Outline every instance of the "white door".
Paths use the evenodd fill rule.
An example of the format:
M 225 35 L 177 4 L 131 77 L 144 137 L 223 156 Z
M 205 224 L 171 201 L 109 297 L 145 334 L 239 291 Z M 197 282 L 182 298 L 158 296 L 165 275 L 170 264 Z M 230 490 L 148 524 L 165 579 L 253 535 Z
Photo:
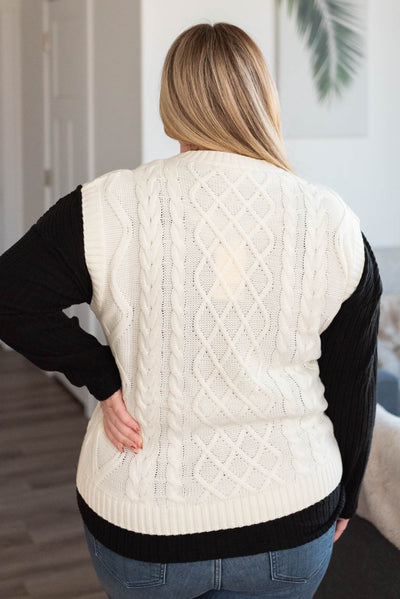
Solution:
M 89 45 L 87 21 L 88 17 L 87 2 L 80 0 L 48 0 L 44 4 L 44 30 L 43 35 L 45 98 L 45 136 L 48 177 L 46 195 L 47 208 L 68 193 L 74 190 L 78 184 L 82 184 L 94 176 L 91 172 L 92 156 L 90 156 L 89 130 L 90 114 L 88 102 L 88 68 L 87 61 Z M 70 317 L 77 316 L 82 328 L 92 334 L 98 332 L 98 324 L 87 303 L 67 308 L 64 312 Z M 84 405 L 88 417 L 97 402 L 89 393 L 86 387 L 76 388 L 62 373 L 54 373 Z

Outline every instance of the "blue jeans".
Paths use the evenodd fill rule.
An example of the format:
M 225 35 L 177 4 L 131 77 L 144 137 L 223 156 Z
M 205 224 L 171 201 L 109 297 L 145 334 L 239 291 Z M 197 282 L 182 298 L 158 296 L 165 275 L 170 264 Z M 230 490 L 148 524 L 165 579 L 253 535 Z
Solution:
M 311 599 L 319 586 L 327 570 L 333 550 L 333 542 L 336 525 L 336 521 L 323 535 L 305 544 L 289 549 L 273 551 L 238 557 L 178 563 L 157 563 L 142 561 L 124 557 L 107 548 L 94 537 L 83 522 L 89 551 L 97 576 L 109 599 L 196 599 L 224 599 L 281 598 Z

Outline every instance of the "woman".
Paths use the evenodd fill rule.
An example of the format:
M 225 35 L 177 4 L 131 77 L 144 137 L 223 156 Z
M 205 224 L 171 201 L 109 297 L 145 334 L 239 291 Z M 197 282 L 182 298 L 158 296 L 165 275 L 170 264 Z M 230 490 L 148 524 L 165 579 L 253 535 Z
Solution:
M 181 152 L 172 158 L 155 160 L 133 169 L 114 170 L 81 185 L 57 202 L 0 258 L 1 288 L 0 338 L 44 370 L 60 370 L 77 386 L 85 385 L 99 401 L 86 429 L 77 470 L 77 500 L 93 565 L 108 597 L 238 597 L 313 597 L 327 570 L 334 544 L 355 512 L 369 453 L 376 406 L 377 335 L 382 287 L 376 260 L 353 210 L 330 188 L 301 179 L 291 168 L 282 142 L 278 96 L 259 47 L 241 28 L 225 23 L 196 25 L 181 33 L 169 49 L 162 72 L 160 111 L 166 134 L 180 142 Z M 62 312 L 63 307 L 88 302 L 101 324 L 109 345 L 103 346 Z

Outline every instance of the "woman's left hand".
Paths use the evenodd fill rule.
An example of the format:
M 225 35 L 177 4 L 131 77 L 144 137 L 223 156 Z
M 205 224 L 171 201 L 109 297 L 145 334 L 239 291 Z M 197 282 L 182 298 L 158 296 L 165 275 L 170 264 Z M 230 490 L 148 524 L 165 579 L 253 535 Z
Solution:
M 340 516 L 337 520 L 334 538 L 334 542 L 336 542 L 339 538 L 346 528 L 350 519 L 340 518 Z
M 121 388 L 105 400 L 100 401 L 103 413 L 103 424 L 106 435 L 119 451 L 124 452 L 124 446 L 128 446 L 136 453 L 138 453 L 138 449 L 143 447 L 143 440 L 140 433 L 140 424 L 129 414 L 122 396 L 122 390 Z

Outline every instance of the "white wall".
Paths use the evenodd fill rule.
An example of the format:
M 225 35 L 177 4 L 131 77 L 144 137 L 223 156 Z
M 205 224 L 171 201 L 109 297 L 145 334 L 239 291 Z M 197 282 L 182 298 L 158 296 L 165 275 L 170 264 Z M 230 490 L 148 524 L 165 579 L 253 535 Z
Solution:
M 4 207 L 4 168 L 5 166 L 4 161 L 3 144 L 0 142 L 0 223 L 4 223 L 4 216 L 5 212 Z M 0 3 L 0 81 L 3 86 L 3 69 L 4 71 L 3 62 L 4 57 L 3 54 L 4 51 L 3 46 L 4 39 L 3 28 L 3 11 Z M 3 100 L 3 94 L 0 92 L 0 140 L 3 139 L 4 134 L 3 127 L 4 109 Z M 0 255 L 6 249 L 3 229 L 0 225 Z
M 367 52 L 369 57 L 368 102 L 369 131 L 366 137 L 350 138 L 286 139 L 289 157 L 296 171 L 303 177 L 333 187 L 360 217 L 362 228 L 372 246 L 400 246 L 400 195 L 397 183 L 397 177 L 400 143 L 400 116 L 398 108 L 398 99 L 400 95 L 400 45 L 398 39 L 400 20 L 400 2 L 396 0 L 381 0 L 368 3 L 368 45 Z M 274 0 L 249 0 L 245 3 L 231 0 L 187 2 L 183 0 L 170 0 L 166 3 L 156 0 L 146 0 L 142 5 L 142 46 L 143 162 L 179 153 L 179 144 L 165 135 L 158 111 L 158 102 L 162 64 L 169 46 L 181 31 L 200 22 L 226 21 L 239 26 L 249 33 L 258 44 L 263 52 L 273 77 L 275 77 L 274 52 Z
M 42 60 L 42 25 L 41 0 L 31 0 L 27 2 L 22 2 L 21 21 L 22 80 L 22 126 L 23 142 L 22 146 L 23 158 L 23 180 L 24 210 L 23 219 L 25 232 L 44 211 L 44 160 L 43 85 Z
M 95 9 L 94 31 L 97 54 L 95 69 L 96 91 L 96 173 L 120 167 L 134 167 L 140 163 L 179 153 L 179 144 L 165 135 L 158 110 L 161 69 L 168 48 L 177 35 L 189 26 L 201 22 L 228 21 L 245 29 L 261 47 L 272 74 L 275 78 L 274 0 L 249 0 L 245 3 L 236 0 L 202 1 L 170 0 L 166 3 L 159 0 L 93 0 Z M 400 155 L 400 118 L 398 109 L 400 58 L 400 51 L 397 35 L 400 23 L 400 2 L 395 0 L 368 1 L 368 111 L 369 129 L 367 138 L 286 139 L 289 156 L 296 170 L 304 177 L 329 185 L 337 190 L 360 217 L 363 230 L 373 246 L 400 246 L 400 206 L 397 182 L 398 159 Z M 41 0 L 22 2 L 22 37 L 24 230 L 43 213 L 43 92 L 42 71 Z
M 95 60 L 94 69 L 95 97 L 95 167 L 96 175 L 120 168 L 134 168 L 141 163 L 142 129 L 142 102 L 140 85 L 141 75 L 141 33 L 140 29 L 141 17 L 141 4 L 139 0 L 92 0 L 94 11 L 94 44 Z

